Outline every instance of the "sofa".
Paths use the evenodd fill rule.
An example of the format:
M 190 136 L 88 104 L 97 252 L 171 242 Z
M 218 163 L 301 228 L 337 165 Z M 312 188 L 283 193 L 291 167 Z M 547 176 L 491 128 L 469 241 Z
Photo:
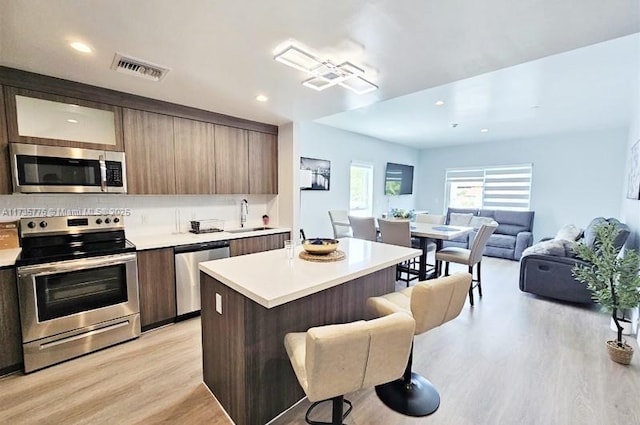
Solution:
M 524 250 L 532 244 L 533 240 L 532 230 L 534 215 L 534 211 L 513 211 L 501 210 L 448 208 L 446 218 L 446 224 L 453 225 L 473 226 L 473 221 L 478 221 L 473 217 L 491 219 L 498 223 L 498 228 L 490 237 L 484 250 L 483 255 L 514 260 L 519 260 Z M 470 248 L 477 232 L 475 230 L 465 236 L 448 241 L 444 241 L 443 246 L 447 247 L 451 246 L 455 247 Z M 469 221 L 464 220 L 469 217 Z M 462 221 L 455 220 L 462 219 Z
M 572 276 L 572 269 L 577 264 L 589 264 L 575 257 L 573 248 L 578 241 L 582 241 L 589 246 L 593 246 L 595 239 L 595 226 L 602 223 L 614 223 L 619 232 L 614 243 L 617 247 L 622 247 L 628 238 L 630 231 L 628 226 L 613 218 L 606 219 L 599 217 L 592 220 L 583 232 L 571 225 L 562 228 L 554 238 L 546 238 L 524 251 L 523 255 L 520 261 L 520 270 L 519 287 L 521 291 L 568 302 L 588 304 L 593 303 L 591 292 L 586 285 L 579 282 Z

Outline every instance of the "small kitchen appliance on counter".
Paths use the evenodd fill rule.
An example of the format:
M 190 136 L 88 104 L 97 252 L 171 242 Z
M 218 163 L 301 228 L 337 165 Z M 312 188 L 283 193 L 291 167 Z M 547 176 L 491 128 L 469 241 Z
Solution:
M 206 233 L 219 232 L 223 231 L 224 223 L 222 220 L 214 219 L 206 219 L 202 220 L 194 220 L 190 221 L 191 227 L 190 232 L 197 234 Z

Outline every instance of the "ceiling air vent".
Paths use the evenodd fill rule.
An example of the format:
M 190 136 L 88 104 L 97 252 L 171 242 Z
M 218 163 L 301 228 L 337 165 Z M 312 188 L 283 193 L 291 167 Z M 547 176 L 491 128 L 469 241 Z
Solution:
M 160 81 L 169 72 L 169 68 L 150 63 L 145 61 L 125 56 L 119 53 L 116 53 L 112 62 L 111 69 L 124 73 L 136 76 L 155 81 Z

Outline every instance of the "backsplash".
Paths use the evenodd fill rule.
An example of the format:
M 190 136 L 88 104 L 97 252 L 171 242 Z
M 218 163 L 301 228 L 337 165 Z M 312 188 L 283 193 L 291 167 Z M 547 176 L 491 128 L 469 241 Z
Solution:
M 137 235 L 159 233 L 185 233 L 189 231 L 191 220 L 212 218 L 223 220 L 225 229 L 240 228 L 240 203 L 242 199 L 248 199 L 247 227 L 262 225 L 262 216 L 267 213 L 270 217 L 270 226 L 278 226 L 277 205 L 277 195 L 188 195 L 174 196 L 98 195 L 80 194 L 76 195 L 34 194 L 0 195 L 0 221 L 9 221 L 31 216 L 44 216 L 81 214 L 106 214 L 116 210 L 125 214 L 125 226 L 127 235 Z

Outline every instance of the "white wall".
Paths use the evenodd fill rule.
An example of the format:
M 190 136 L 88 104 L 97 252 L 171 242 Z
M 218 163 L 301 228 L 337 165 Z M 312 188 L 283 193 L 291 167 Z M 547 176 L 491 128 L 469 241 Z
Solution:
M 125 228 L 127 235 L 180 232 L 185 234 L 190 228 L 189 221 L 193 219 L 218 219 L 223 221 L 226 229 L 240 228 L 240 200 L 247 199 L 249 203 L 249 211 L 246 227 L 262 226 L 262 214 L 268 214 L 271 219 L 271 225 L 278 225 L 278 204 L 276 195 L 203 195 L 165 196 L 107 195 L 84 194 L 70 195 L 37 195 L 15 194 L 0 196 L 0 221 L 8 221 L 29 216 L 35 216 L 83 214 L 95 214 L 112 209 L 126 209 Z
M 627 140 L 626 151 L 626 157 L 625 180 L 622 189 L 622 195 L 621 216 L 622 221 L 629 225 L 632 231 L 628 242 L 628 246 L 636 249 L 640 248 L 640 200 L 631 200 L 626 198 L 627 190 L 627 184 L 626 177 L 629 170 L 630 160 L 629 156 L 631 148 L 636 142 L 640 141 L 640 74 L 638 74 L 638 81 L 635 102 L 635 106 L 631 121 Z M 636 63 L 635 69 L 640 69 L 640 63 Z
M 419 178 L 421 187 L 416 207 L 434 212 L 444 210 L 445 168 L 533 163 L 533 174 L 530 210 L 535 211 L 534 226 L 534 240 L 547 236 L 553 236 L 562 225 L 573 223 L 584 228 L 595 216 L 621 217 L 620 200 L 621 187 L 624 179 L 624 164 L 626 159 L 627 129 L 622 129 L 528 139 L 430 149 L 421 151 Z
M 414 177 L 414 195 L 388 196 L 384 195 L 384 176 L 387 161 L 417 166 L 420 152 L 412 148 L 310 122 L 297 124 L 295 138 L 299 146 L 299 156 L 331 160 L 330 191 L 316 191 L 306 190 L 300 191 L 300 223 L 307 237 L 333 237 L 327 210 L 338 209 L 349 210 L 349 197 L 350 167 L 351 161 L 358 161 L 372 164 L 374 168 L 373 192 L 374 216 L 378 216 L 390 208 L 413 209 L 415 194 L 421 189 L 418 179 Z

